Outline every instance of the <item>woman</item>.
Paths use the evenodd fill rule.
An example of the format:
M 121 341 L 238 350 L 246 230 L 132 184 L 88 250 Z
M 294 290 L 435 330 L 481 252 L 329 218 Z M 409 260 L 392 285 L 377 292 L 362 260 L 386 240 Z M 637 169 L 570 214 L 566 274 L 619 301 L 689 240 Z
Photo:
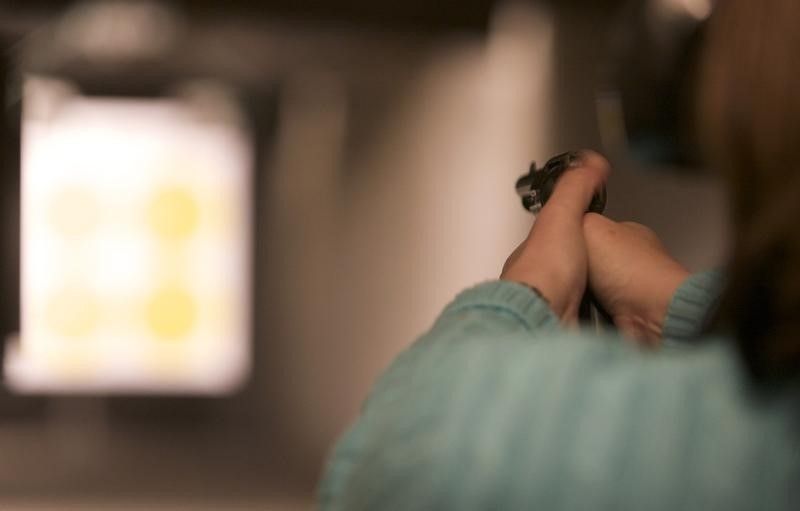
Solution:
M 652 231 L 634 224 L 619 224 L 598 215 L 584 213 L 592 195 L 608 176 L 608 163 L 598 154 L 584 151 L 581 166 L 564 174 L 527 238 L 509 258 L 498 281 L 482 284 L 460 294 L 444 311 L 431 330 L 394 362 L 374 388 L 359 419 L 337 446 L 327 468 L 320 496 L 323 510 L 390 509 L 798 509 L 800 497 L 800 317 L 800 181 L 800 2 L 789 0 L 728 0 L 719 3 L 708 38 L 700 105 L 711 161 L 726 175 L 730 190 L 735 239 L 728 286 L 723 299 L 718 274 L 690 274 L 666 254 Z M 622 333 L 638 342 L 592 335 L 574 328 L 578 306 L 587 282 Z

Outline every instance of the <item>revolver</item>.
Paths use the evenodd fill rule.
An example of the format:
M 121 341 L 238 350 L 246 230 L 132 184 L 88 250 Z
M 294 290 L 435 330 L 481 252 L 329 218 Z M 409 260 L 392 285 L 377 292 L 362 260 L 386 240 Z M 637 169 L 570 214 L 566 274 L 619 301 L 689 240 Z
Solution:
M 566 171 L 580 164 L 581 156 L 580 151 L 569 151 L 556 156 L 548 160 L 543 167 L 537 169 L 536 162 L 531 163 L 529 173 L 520 177 L 516 183 L 516 190 L 521 199 L 524 208 L 535 215 L 539 212 L 550 197 L 554 189 L 556 181 Z M 587 211 L 602 214 L 605 208 L 607 197 L 605 184 L 601 189 L 595 193 Z
M 528 174 L 521 176 L 516 183 L 516 191 L 521 199 L 523 208 L 535 215 L 540 211 L 552 194 L 555 187 L 556 182 L 562 174 L 570 169 L 580 165 L 581 155 L 579 151 L 570 151 L 556 156 L 548 160 L 543 167 L 537 169 L 536 162 L 531 163 Z M 587 290 L 581 302 L 579 310 L 579 317 L 583 320 L 593 323 L 597 329 L 601 329 L 601 324 L 613 325 L 612 319 L 592 295 L 587 286 Z M 593 196 L 586 212 L 602 214 L 606 206 L 607 194 L 605 184 Z

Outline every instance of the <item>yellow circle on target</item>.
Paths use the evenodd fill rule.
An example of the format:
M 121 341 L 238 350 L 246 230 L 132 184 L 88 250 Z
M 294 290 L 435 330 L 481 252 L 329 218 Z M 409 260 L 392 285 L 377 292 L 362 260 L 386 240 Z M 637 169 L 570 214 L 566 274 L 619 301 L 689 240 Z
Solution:
M 150 202 L 148 210 L 148 219 L 151 229 L 162 239 L 170 241 L 181 241 L 191 236 L 197 227 L 199 214 L 197 203 L 191 191 L 184 187 L 178 186 L 168 186 L 157 191 Z
M 194 326 L 196 315 L 196 307 L 194 298 L 188 291 L 180 287 L 174 286 L 159 289 L 148 300 L 146 313 L 148 325 L 155 336 L 161 339 L 179 339 L 187 336 Z

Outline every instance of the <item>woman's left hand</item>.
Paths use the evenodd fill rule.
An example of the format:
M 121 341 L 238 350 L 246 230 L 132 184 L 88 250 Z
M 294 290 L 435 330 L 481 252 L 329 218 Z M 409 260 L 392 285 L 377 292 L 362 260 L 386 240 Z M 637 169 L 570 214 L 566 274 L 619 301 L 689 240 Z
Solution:
M 559 179 L 551 196 L 538 215 L 527 237 L 514 251 L 505 263 L 500 279 L 519 282 L 537 288 L 549 302 L 551 309 L 567 324 L 576 323 L 580 304 L 586 287 L 588 259 L 583 230 L 583 217 L 587 210 L 593 195 L 606 182 L 610 169 L 606 159 L 594 151 L 581 151 L 580 164 L 566 171 Z

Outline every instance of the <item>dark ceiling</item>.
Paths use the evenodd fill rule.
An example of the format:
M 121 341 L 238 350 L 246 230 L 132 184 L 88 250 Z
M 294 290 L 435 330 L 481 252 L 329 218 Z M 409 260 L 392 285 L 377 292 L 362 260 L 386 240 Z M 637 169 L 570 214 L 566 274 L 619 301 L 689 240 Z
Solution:
M 482 31 L 486 29 L 493 6 L 499 0 L 180 0 L 170 0 L 191 17 L 245 16 L 250 19 L 274 20 L 274 18 L 309 21 L 331 21 L 391 28 L 414 29 L 429 31 L 458 29 Z M 0 0 L 0 17 L 6 26 L 12 24 L 15 17 L 26 18 L 47 16 L 74 2 L 70 0 Z M 550 4 L 557 8 L 578 5 L 594 9 L 609 7 L 620 4 L 623 0 L 537 0 L 543 4 Z
M 460 29 L 481 30 L 486 27 L 494 0 L 432 0 L 428 1 L 414 0 L 325 0 L 174 0 L 171 2 L 191 17 L 226 16 L 243 16 L 267 19 L 282 18 L 325 21 L 336 21 L 392 27 L 417 27 L 423 29 Z M 0 12 L 3 16 L 42 15 L 57 11 L 73 2 L 66 0 L 5 0 L 0 3 Z

